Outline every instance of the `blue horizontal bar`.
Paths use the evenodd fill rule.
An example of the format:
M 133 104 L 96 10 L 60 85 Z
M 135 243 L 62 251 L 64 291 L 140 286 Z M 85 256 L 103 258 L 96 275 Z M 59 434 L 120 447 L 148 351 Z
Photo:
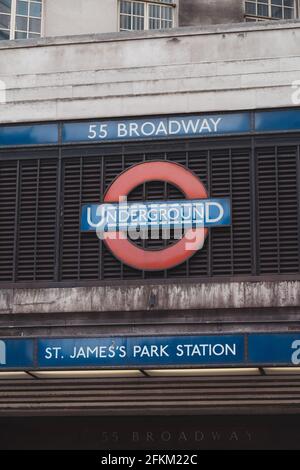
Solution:
M 255 131 L 263 132 L 294 131 L 300 130 L 300 109 L 291 109 L 289 110 L 272 111 L 260 112 L 255 112 Z
M 34 368 L 34 341 L 31 339 L 6 339 L 4 340 L 0 340 L 0 369 L 15 368 Z
M 296 333 L 294 334 L 255 334 L 249 335 L 248 344 L 248 357 L 250 362 L 260 364 L 262 363 L 266 365 L 268 364 L 272 365 L 276 364 L 281 365 L 300 365 L 300 333 Z
M 31 370 L 40 369 L 96 368 L 133 367 L 137 368 L 167 366 L 189 366 L 193 367 L 210 366 L 273 366 L 300 367 L 300 332 L 291 334 L 270 333 L 227 335 L 159 336 L 129 336 L 82 338 L 78 337 L 66 338 L 0 339 L 0 371 L 12 369 Z
M 17 146 L 30 145 L 53 144 L 58 144 L 58 124 L 42 124 L 40 125 L 9 126 L 0 127 L 0 146 Z
M 67 144 L 80 142 L 84 143 L 151 140 L 203 137 L 237 134 L 248 134 L 254 132 L 277 132 L 300 131 L 300 109 L 296 108 L 288 109 L 275 109 L 267 111 L 226 113 L 181 115 L 155 117 L 115 119 L 107 120 L 103 119 L 79 122 L 62 123 L 62 141 L 59 140 L 59 125 L 55 123 L 40 124 L 8 125 L 0 126 L 0 147 L 31 145 L 41 145 L 63 143 Z

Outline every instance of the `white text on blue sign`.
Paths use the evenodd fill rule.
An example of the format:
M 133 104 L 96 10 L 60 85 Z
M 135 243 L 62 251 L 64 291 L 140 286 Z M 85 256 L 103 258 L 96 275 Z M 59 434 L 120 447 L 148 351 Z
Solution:
M 170 201 L 164 201 L 141 203 L 136 202 L 132 203 L 128 203 L 92 204 L 83 206 L 82 210 L 81 227 L 82 231 L 112 232 L 121 231 L 126 231 L 132 229 L 146 229 L 185 228 L 212 227 L 230 225 L 231 221 L 230 199 L 222 198 L 224 199 L 209 199 Z

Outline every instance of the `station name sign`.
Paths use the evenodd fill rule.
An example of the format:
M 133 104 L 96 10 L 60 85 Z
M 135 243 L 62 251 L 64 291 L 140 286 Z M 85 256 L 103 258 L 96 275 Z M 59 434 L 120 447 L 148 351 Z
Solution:
M 157 118 L 117 120 L 81 123 L 71 123 L 63 125 L 63 142 L 74 142 L 89 141 L 91 142 L 133 140 L 160 139 L 183 137 L 194 137 L 223 134 L 249 132 L 251 127 L 250 118 L 249 113 L 233 113 L 235 114 L 198 115 L 167 117 Z
M 20 369 L 24 370 L 47 369 L 60 369 L 119 368 L 168 367 L 245 366 L 300 366 L 300 332 L 293 334 L 262 334 L 228 335 L 134 337 L 62 338 L 8 339 L 0 339 L 0 370 Z
M 276 109 L 267 111 L 240 112 L 205 114 L 178 115 L 154 117 L 114 119 L 108 120 L 102 118 L 88 121 L 43 124 L 9 125 L 0 126 L 0 147 L 61 144 L 84 143 L 115 142 L 185 138 L 202 137 L 209 137 L 226 135 L 274 132 L 294 132 L 300 130 L 300 109 L 292 108 L 288 109 Z

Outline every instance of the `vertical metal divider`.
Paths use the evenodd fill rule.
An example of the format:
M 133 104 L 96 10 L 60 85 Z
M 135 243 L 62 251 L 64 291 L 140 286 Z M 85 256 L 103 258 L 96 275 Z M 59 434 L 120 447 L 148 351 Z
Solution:
M 277 251 L 277 273 L 280 274 L 280 235 L 279 206 L 279 182 L 278 161 L 278 145 L 276 145 L 275 150 L 275 168 L 276 196 L 276 231 Z
M 103 202 L 104 194 L 104 168 L 105 170 L 104 161 L 104 156 L 102 155 L 101 154 L 99 163 L 100 167 L 100 200 L 101 204 Z M 99 239 L 99 260 L 98 258 L 99 280 L 102 281 L 103 279 L 103 241 Z
M 16 206 L 14 222 L 14 238 L 13 261 L 13 265 L 12 280 L 13 282 L 17 282 L 17 277 L 18 255 L 18 249 L 19 227 L 19 219 L 20 213 L 19 215 L 20 207 L 20 161 L 18 158 L 17 163 L 17 167 L 16 190 L 16 198 L 15 202 Z
M 300 272 L 300 146 L 298 143 L 297 147 L 296 166 L 296 176 L 297 196 L 297 203 L 298 223 L 298 268 Z
M 186 168 L 190 169 L 189 164 L 189 157 L 188 144 L 186 141 L 185 145 L 186 149 L 185 154 L 185 160 Z M 186 276 L 188 279 L 190 275 L 190 262 L 191 258 L 190 258 L 185 262 Z M 184 235 L 182 232 L 182 236 Z
M 125 149 L 123 144 L 122 147 L 122 173 L 125 169 L 125 157 L 124 153 Z M 121 280 L 124 280 L 124 263 L 122 262 L 120 262 L 121 266 Z
M 56 282 L 61 281 L 61 258 L 62 248 L 61 244 L 62 240 L 63 218 L 64 214 L 63 207 L 63 185 L 62 162 L 62 125 L 60 122 L 58 126 L 59 137 L 58 148 L 57 185 L 56 196 L 57 200 L 56 211 L 56 218 L 55 241 L 55 254 L 54 277 Z
M 80 159 L 80 163 L 79 176 L 80 180 L 79 189 L 79 206 L 78 227 L 78 253 L 77 272 L 77 280 L 80 280 L 81 260 L 81 215 L 82 197 L 83 177 L 83 158 L 81 153 Z
M 143 183 L 143 202 L 147 201 L 146 200 L 147 195 L 146 190 L 146 183 Z M 146 247 L 146 239 L 142 238 L 142 248 L 145 249 Z M 142 279 L 144 280 L 146 277 L 146 273 L 144 269 L 142 272 Z M 143 156 L 143 161 L 145 164 L 146 160 L 146 154 L 144 151 Z M 148 229 L 148 235 L 149 237 L 150 232 Z
M 258 224 L 257 201 L 257 190 L 258 192 L 257 183 L 258 181 L 256 155 L 255 142 L 255 138 L 253 135 L 251 138 L 251 149 L 249 166 L 250 172 L 250 193 L 251 197 L 250 204 L 251 212 L 250 216 L 251 234 L 252 256 L 252 275 L 259 275 L 259 264 L 258 247 L 257 243 L 258 239 Z
M 164 182 L 164 199 L 167 200 L 169 199 L 168 183 L 166 182 Z M 163 247 L 166 248 L 167 248 L 168 244 L 166 239 L 164 239 L 163 242 Z M 168 270 L 164 270 L 164 278 L 167 279 L 168 277 Z M 167 161 L 167 152 L 164 152 L 164 160 Z M 163 228 L 162 230 L 162 235 L 163 233 Z M 170 233 L 171 235 L 171 230 Z
M 233 240 L 233 223 L 232 219 L 233 215 L 233 210 L 232 193 L 233 195 L 232 188 L 232 183 L 233 185 L 232 176 L 232 149 L 230 146 L 229 153 L 229 174 L 230 186 L 229 193 L 230 197 L 231 215 L 230 236 L 230 253 L 231 271 L 231 275 L 235 274 L 234 273 L 234 256 L 233 251 L 234 253 Z
M 212 150 L 208 149 L 207 156 L 207 185 L 208 197 L 211 198 L 212 196 L 212 181 L 211 160 L 211 151 Z M 210 233 L 209 232 L 208 243 L 208 247 L 207 254 L 208 258 L 207 260 L 208 264 L 207 269 L 207 276 L 210 278 L 212 275 L 212 239 L 210 229 L 208 229 Z
M 41 158 L 39 157 L 37 161 L 37 168 L 36 189 L 36 195 L 35 216 L 35 222 L 34 227 L 35 225 L 34 242 L 34 252 L 33 273 L 33 280 L 36 281 L 36 275 L 37 255 L 37 251 L 38 231 L 38 223 L 39 203 L 39 198 L 40 178 L 40 170 Z

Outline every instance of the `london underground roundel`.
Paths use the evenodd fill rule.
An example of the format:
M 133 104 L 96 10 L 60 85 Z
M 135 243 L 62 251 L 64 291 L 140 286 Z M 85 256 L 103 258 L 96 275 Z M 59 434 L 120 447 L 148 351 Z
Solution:
M 102 238 L 109 249 L 115 257 L 125 264 L 142 271 L 164 270 L 169 269 L 184 262 L 203 246 L 209 227 L 215 227 L 221 225 L 230 225 L 230 202 L 226 199 L 208 199 L 206 188 L 196 175 L 182 165 L 167 161 L 157 161 L 138 164 L 131 167 L 119 175 L 106 191 L 102 205 L 94 205 L 83 206 L 81 230 L 95 230 L 102 233 Z M 134 244 L 123 231 L 131 227 L 143 226 L 152 227 L 182 227 L 182 223 L 185 228 L 184 235 L 180 240 L 165 248 L 157 250 L 144 249 Z M 185 199 L 181 201 L 174 200 L 168 201 L 123 204 L 122 201 L 139 185 L 153 181 L 162 181 L 175 186 L 183 193 Z

